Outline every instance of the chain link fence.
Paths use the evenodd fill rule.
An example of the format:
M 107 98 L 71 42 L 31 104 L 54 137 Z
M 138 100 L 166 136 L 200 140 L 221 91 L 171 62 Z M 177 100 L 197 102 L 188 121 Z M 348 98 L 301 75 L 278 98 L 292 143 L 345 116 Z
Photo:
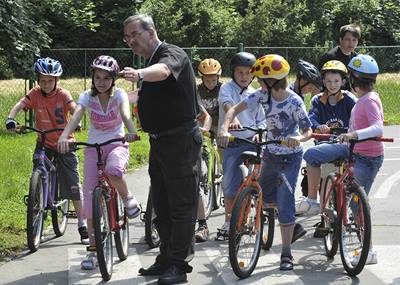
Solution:
M 69 90 L 75 99 L 83 91 L 91 87 L 91 76 L 90 65 L 94 58 L 102 54 L 110 55 L 115 58 L 119 63 L 121 68 L 126 67 L 130 67 L 139 68 L 144 66 L 145 62 L 143 58 L 133 54 L 131 49 L 127 48 L 119 49 L 50 49 L 42 50 L 41 56 L 45 57 L 47 56 L 57 59 L 62 63 L 64 71 L 61 81 L 61 86 Z M 252 53 L 257 57 L 271 53 L 276 53 L 285 57 L 292 66 L 292 75 L 294 75 L 296 62 L 300 59 L 306 60 L 317 65 L 320 57 L 331 48 L 328 47 L 248 47 L 241 45 L 237 47 L 200 47 L 184 48 L 191 60 L 195 71 L 199 62 L 203 59 L 212 57 L 220 61 L 223 71 L 222 76 L 227 77 L 231 77 L 229 65 L 230 60 L 235 53 L 239 51 L 244 51 Z M 380 67 L 380 74 L 378 78 L 378 91 L 390 95 L 390 98 L 383 100 L 384 108 L 392 108 L 396 113 L 400 106 L 400 46 L 360 46 L 356 49 L 358 53 L 368 53 L 376 59 Z M 33 86 L 34 82 L 22 79 L 0 80 L 0 100 L 4 95 L 17 94 L 23 97 L 28 90 Z M 133 84 L 123 80 L 117 80 L 117 86 L 123 88 L 128 91 L 134 89 Z

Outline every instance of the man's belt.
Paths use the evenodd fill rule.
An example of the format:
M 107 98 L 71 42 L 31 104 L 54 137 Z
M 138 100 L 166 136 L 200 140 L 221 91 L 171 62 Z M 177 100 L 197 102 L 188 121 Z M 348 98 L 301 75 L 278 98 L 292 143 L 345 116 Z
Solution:
M 194 129 L 198 125 L 196 120 L 194 120 L 186 122 L 175 128 L 164 131 L 157 133 L 149 133 L 149 136 L 153 139 L 157 139 L 157 138 L 169 136 L 185 132 L 186 131 Z

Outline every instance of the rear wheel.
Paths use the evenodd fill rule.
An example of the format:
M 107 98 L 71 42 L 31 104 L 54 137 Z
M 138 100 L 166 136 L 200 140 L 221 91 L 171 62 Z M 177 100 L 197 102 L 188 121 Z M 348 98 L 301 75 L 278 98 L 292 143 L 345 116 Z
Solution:
M 275 223 L 275 209 L 273 208 L 267 208 L 267 209 L 263 211 L 263 216 L 264 224 L 262 240 L 262 247 L 264 250 L 268 250 L 272 247 L 274 235 Z
M 340 230 L 340 252 L 343 265 L 347 273 L 351 276 L 355 276 L 363 270 L 367 259 L 370 246 L 371 234 L 371 225 L 370 210 L 365 192 L 361 187 L 356 184 L 352 184 L 346 191 L 346 198 L 345 202 L 346 209 L 346 213 L 341 213 Z
M 148 196 L 147 204 L 146 208 L 145 217 L 145 239 L 150 248 L 154 248 L 159 246 L 160 244 L 160 238 L 157 230 L 155 226 L 154 221 L 156 217 L 156 214 L 154 210 L 151 193 L 150 189 Z
M 339 243 L 339 229 L 338 225 L 337 204 L 336 190 L 334 185 L 335 177 L 332 173 L 326 179 L 325 187 L 324 192 L 324 202 L 327 198 L 327 194 L 329 197 L 326 205 L 322 212 L 321 221 L 321 228 L 324 232 L 324 244 L 327 257 L 333 257 L 336 255 Z M 331 188 L 331 192 L 329 192 Z
M 103 281 L 107 281 L 110 280 L 112 274 L 113 262 L 113 256 L 112 233 L 107 204 L 107 200 L 110 199 L 109 195 L 106 191 L 99 187 L 97 187 L 93 193 L 93 224 L 97 256 L 99 266 Z
M 246 278 L 251 275 L 257 263 L 259 257 L 261 246 L 263 229 L 262 222 L 262 213 L 257 213 L 258 197 L 258 193 L 257 189 L 250 187 L 242 190 L 237 198 L 232 211 L 229 233 L 229 257 L 232 268 L 235 274 L 240 278 Z
M 68 219 L 69 201 L 68 199 L 61 199 L 60 192 L 60 186 L 58 183 L 57 179 L 55 178 L 56 187 L 55 189 L 54 206 L 53 204 L 54 209 L 51 210 L 51 214 L 53 229 L 57 237 L 64 235 L 65 231 L 66 231 Z M 50 183 L 49 188 L 51 192 L 51 188 L 52 186 Z M 51 180 L 54 177 L 50 177 Z M 55 172 L 54 175 L 56 175 Z
M 120 225 L 120 230 L 116 231 L 114 237 L 116 250 L 119 258 L 121 261 L 126 260 L 128 256 L 129 240 L 129 224 L 126 212 L 126 208 L 125 208 L 122 200 L 119 194 L 116 191 L 116 196 L 117 196 L 115 200 L 116 206 L 115 208 L 117 212 L 116 215 L 117 220 L 119 225 Z
M 31 176 L 27 207 L 27 241 L 28 247 L 31 252 L 35 252 L 39 248 L 43 229 L 44 216 L 45 206 L 43 194 L 44 189 L 42 173 L 38 170 L 35 170 Z

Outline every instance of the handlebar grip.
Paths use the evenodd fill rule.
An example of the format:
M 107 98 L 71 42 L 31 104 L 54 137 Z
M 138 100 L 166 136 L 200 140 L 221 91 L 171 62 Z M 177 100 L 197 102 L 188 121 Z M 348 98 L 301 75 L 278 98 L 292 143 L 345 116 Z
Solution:
M 394 142 L 394 138 L 379 137 L 378 138 L 377 136 L 376 141 L 385 142 Z
M 229 136 L 228 141 L 230 142 L 234 142 L 236 139 L 237 138 L 233 136 Z
M 323 141 L 324 140 L 328 140 L 330 139 L 332 135 L 330 134 L 324 134 L 316 133 L 312 133 L 311 136 L 312 138 Z

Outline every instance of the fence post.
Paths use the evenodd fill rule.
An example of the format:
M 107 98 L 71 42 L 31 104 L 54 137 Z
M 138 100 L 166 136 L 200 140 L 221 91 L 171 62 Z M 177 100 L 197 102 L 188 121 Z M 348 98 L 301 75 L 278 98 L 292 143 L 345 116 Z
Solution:
M 34 127 L 34 114 L 32 109 L 29 109 L 28 114 L 25 113 L 25 127 L 28 123 L 29 127 Z M 31 79 L 29 79 L 29 83 L 28 90 L 31 90 L 34 86 L 35 81 Z M 27 117 L 28 115 L 28 119 Z
M 243 52 L 244 51 L 244 47 L 243 43 L 239 43 L 238 50 L 238 52 Z

